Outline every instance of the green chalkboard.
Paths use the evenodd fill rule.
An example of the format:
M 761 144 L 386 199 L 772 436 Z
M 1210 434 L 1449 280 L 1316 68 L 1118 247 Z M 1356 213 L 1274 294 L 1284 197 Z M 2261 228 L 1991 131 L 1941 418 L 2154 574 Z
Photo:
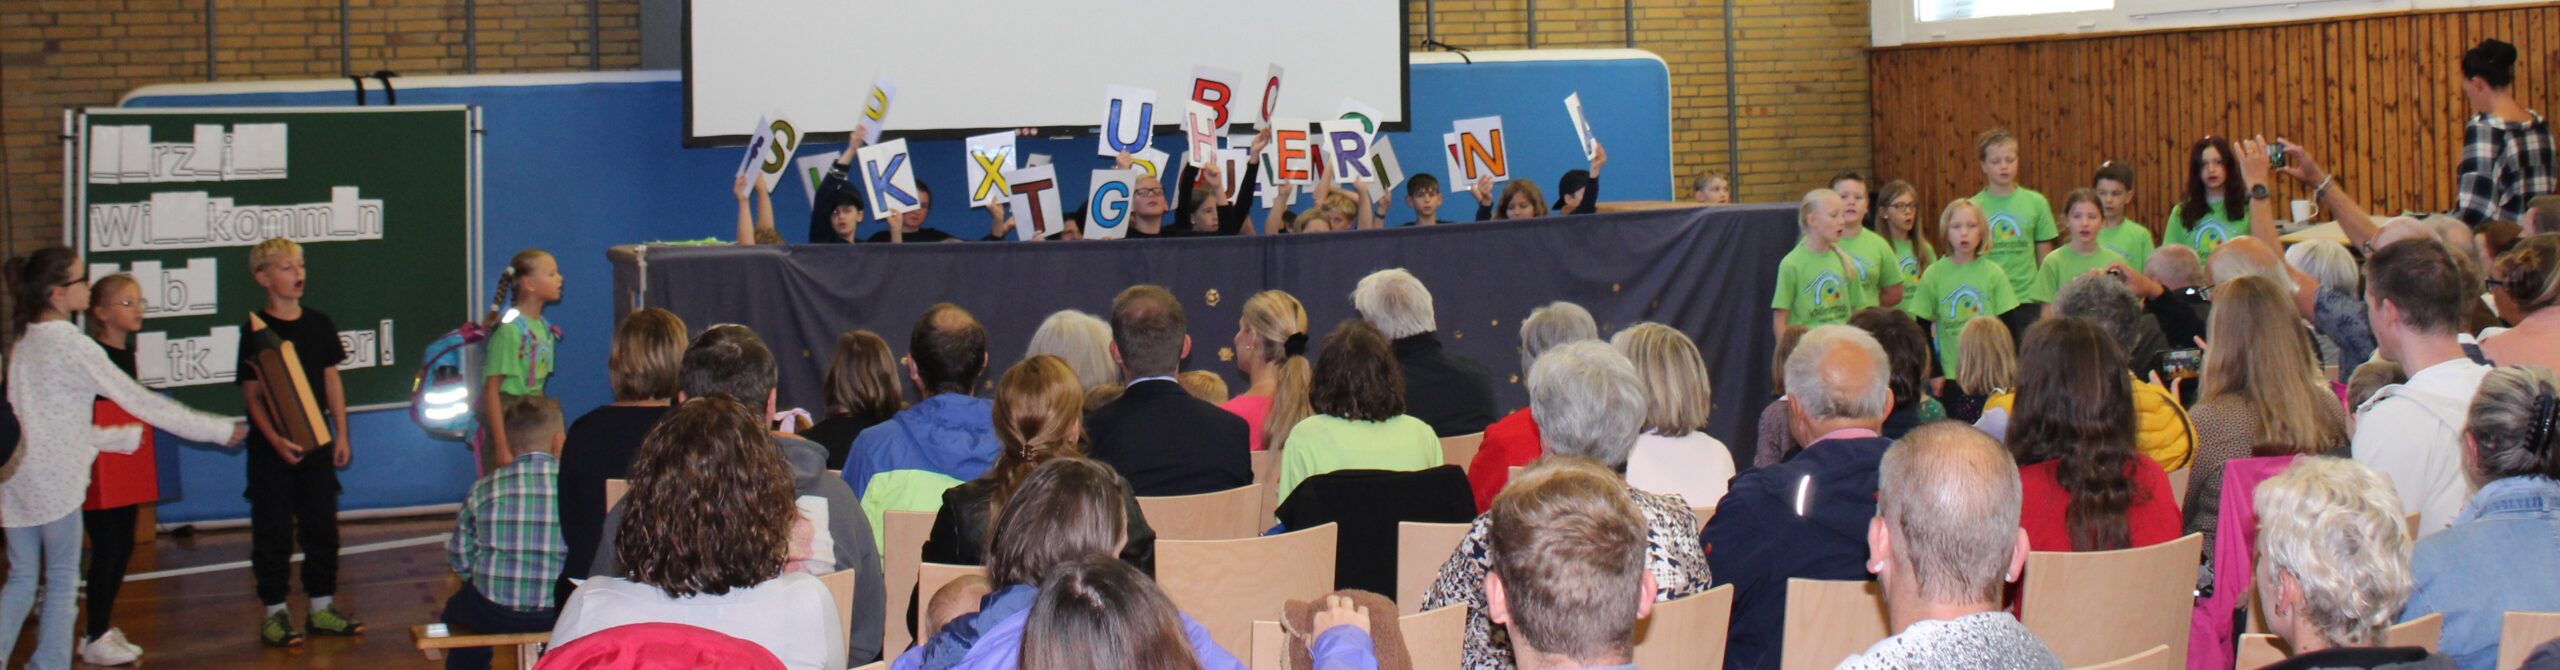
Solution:
M 248 264 L 249 249 L 268 237 L 287 236 L 301 243 L 308 271 L 303 305 L 330 314 L 350 355 L 340 371 L 350 409 L 408 404 L 419 354 L 428 343 L 472 316 L 474 298 L 478 232 L 477 110 L 466 106 L 241 109 L 90 109 L 76 123 L 75 190 L 66 242 L 83 253 L 94 280 L 118 271 L 135 274 L 147 305 L 145 324 L 133 341 L 143 382 L 205 411 L 239 414 L 242 400 L 233 379 L 239 333 L 249 313 L 267 304 Z

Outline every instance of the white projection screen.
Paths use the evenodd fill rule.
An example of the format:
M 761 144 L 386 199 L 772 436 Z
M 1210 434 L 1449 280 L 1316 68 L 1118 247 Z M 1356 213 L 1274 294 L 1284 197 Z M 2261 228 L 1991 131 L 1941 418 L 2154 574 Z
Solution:
M 1103 122 L 1109 85 L 1141 86 L 1157 92 L 1156 125 L 1167 130 L 1180 124 L 1195 65 L 1239 73 L 1233 106 L 1235 125 L 1250 125 L 1270 65 L 1285 69 L 1274 117 L 1314 119 L 1336 118 L 1348 98 L 1378 111 L 1391 129 L 1401 130 L 1406 114 L 1405 0 L 687 0 L 685 40 L 686 146 L 745 144 L 759 118 L 779 111 L 806 134 L 835 139 L 853 129 L 874 76 L 886 76 L 897 90 L 884 129 L 926 137 L 951 137 L 992 128 L 1093 129 Z

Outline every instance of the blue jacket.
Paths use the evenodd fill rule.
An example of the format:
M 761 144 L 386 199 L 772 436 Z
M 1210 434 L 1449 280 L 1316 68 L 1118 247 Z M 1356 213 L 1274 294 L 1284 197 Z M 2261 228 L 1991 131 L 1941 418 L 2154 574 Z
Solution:
M 1877 509 L 1878 465 L 1892 441 L 1877 437 L 1824 440 L 1813 444 L 1784 462 L 1744 473 L 1735 479 L 1700 537 L 1715 584 L 1733 584 L 1736 590 L 1724 668 L 1731 669 L 1777 668 L 1782 650 L 1787 579 L 1868 580 L 1866 530 Z
M 953 668 L 972 670 L 1018 670 L 1024 631 L 1032 606 L 1038 595 L 1037 586 L 1013 585 L 985 596 L 980 612 L 956 618 L 923 646 L 899 657 L 892 665 L 892 670 L 942 670 Z M 1195 657 L 1203 670 L 1247 670 L 1243 664 L 1217 644 L 1203 626 L 1186 615 L 1178 615 Z
M 2560 482 L 2535 475 L 2494 480 L 2479 490 L 2451 527 L 2419 541 L 2413 553 L 2414 588 L 2402 616 L 2404 621 L 2440 611 L 2445 617 L 2439 651 L 2455 659 L 2463 670 L 2490 670 L 2498 659 L 2505 611 L 2560 611 L 2560 572 L 2549 569 L 2551 557 L 2560 556 Z
M 931 513 L 938 511 L 944 490 L 985 474 L 1002 450 L 992 428 L 992 401 L 958 394 L 936 395 L 897 413 L 889 420 L 865 430 L 853 441 L 842 475 L 859 500 L 870 527 L 883 530 L 876 536 L 885 542 L 884 512 L 892 510 Z

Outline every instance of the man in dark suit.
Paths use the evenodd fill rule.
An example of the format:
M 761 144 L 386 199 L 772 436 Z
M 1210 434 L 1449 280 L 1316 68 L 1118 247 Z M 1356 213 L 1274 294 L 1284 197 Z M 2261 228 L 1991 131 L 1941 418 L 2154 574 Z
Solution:
M 1358 283 L 1351 297 L 1360 316 L 1391 340 L 1403 376 L 1408 414 L 1429 424 L 1440 438 L 1480 433 L 1501 416 L 1494 398 L 1492 375 L 1483 364 L 1448 351 L 1437 338 L 1435 305 L 1427 288 L 1408 271 L 1398 268 L 1373 272 Z
M 1092 441 L 1092 457 L 1112 466 L 1128 479 L 1138 496 L 1192 495 L 1233 489 L 1252 483 L 1248 427 L 1241 417 L 1190 395 L 1174 378 L 1190 347 L 1185 316 L 1175 296 L 1158 285 L 1139 285 L 1123 291 L 1114 301 L 1110 319 L 1113 332 L 1112 352 L 1128 381 L 1123 396 L 1088 415 L 1085 428 Z

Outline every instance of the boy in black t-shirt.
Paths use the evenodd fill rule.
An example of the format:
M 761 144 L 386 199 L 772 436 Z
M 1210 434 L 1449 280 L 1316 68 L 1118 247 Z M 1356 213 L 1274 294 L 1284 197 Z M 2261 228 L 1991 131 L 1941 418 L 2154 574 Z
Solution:
M 302 248 L 290 239 L 272 237 L 253 248 L 249 256 L 255 282 L 267 292 L 267 303 L 255 316 L 294 347 L 315 399 L 321 401 L 333 439 L 322 445 L 297 445 L 288 440 L 261 400 L 272 389 L 258 378 L 251 347 L 241 346 L 235 380 L 242 387 L 244 405 L 255 428 L 247 439 L 247 492 L 251 508 L 251 561 L 257 594 L 266 608 L 260 631 L 261 641 L 272 646 L 297 646 L 303 643 L 303 633 L 293 628 L 286 610 L 290 563 L 297 535 L 306 555 L 302 570 L 303 589 L 311 598 L 305 627 L 313 634 L 356 635 L 364 631 L 362 623 L 333 604 L 338 558 L 337 499 L 340 489 L 335 469 L 347 466 L 351 456 L 344 398 L 337 367 L 346 357 L 333 322 L 325 313 L 301 305 L 306 281 Z

